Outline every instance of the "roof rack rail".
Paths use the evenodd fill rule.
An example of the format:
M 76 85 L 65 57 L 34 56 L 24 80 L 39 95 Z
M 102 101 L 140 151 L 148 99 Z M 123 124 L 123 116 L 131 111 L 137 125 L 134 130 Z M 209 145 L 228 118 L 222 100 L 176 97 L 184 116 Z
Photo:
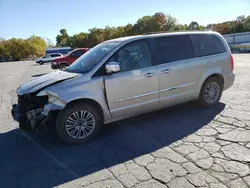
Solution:
M 193 31 L 191 32 L 200 31 L 206 31 L 204 30 L 178 30 L 176 31 L 164 31 L 152 32 L 144 33 L 143 35 L 157 34 L 166 33 L 171 33 L 184 32 L 189 32 Z

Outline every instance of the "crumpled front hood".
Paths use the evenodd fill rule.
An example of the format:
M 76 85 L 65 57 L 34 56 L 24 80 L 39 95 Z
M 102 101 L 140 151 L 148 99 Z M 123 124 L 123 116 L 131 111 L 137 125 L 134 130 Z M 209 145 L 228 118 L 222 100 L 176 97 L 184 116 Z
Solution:
M 32 93 L 39 90 L 51 85 L 60 81 L 61 81 L 72 78 L 77 77 L 79 74 L 62 71 L 59 70 L 39 77 L 26 82 L 20 86 L 17 90 L 17 94 L 20 95 L 31 93 Z

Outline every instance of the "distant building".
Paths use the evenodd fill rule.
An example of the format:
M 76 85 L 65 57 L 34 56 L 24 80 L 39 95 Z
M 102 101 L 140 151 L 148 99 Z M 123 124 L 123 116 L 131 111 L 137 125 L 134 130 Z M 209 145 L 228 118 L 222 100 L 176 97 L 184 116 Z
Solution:
M 72 48 L 70 47 L 60 47 L 56 48 L 46 48 L 46 54 L 56 53 L 60 53 L 65 55 L 66 54 L 70 52 L 71 50 L 72 52 Z
M 226 40 L 230 47 L 231 49 L 233 45 L 239 45 L 243 43 L 250 43 L 250 32 L 244 32 L 242 33 L 236 33 L 232 34 L 224 35 L 225 40 Z

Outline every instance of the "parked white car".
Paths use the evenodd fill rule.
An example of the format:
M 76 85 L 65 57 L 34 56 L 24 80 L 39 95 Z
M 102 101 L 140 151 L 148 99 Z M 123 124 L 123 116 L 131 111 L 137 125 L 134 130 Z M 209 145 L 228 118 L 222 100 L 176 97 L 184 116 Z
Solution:
M 47 62 L 51 62 L 52 60 L 56 58 L 64 56 L 60 53 L 54 53 L 52 54 L 46 54 L 45 56 L 41 57 L 36 60 L 36 63 L 39 63 L 41 65 Z

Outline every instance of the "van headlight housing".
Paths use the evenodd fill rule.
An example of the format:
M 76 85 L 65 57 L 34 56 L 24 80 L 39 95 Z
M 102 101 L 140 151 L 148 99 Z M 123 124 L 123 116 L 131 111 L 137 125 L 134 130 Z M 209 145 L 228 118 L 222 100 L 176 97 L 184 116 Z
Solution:
M 52 104 L 56 103 L 60 104 L 64 106 L 66 105 L 66 101 L 65 101 L 59 96 L 51 92 L 46 91 L 42 91 L 40 92 L 35 96 L 48 96 L 48 103 L 52 103 Z

